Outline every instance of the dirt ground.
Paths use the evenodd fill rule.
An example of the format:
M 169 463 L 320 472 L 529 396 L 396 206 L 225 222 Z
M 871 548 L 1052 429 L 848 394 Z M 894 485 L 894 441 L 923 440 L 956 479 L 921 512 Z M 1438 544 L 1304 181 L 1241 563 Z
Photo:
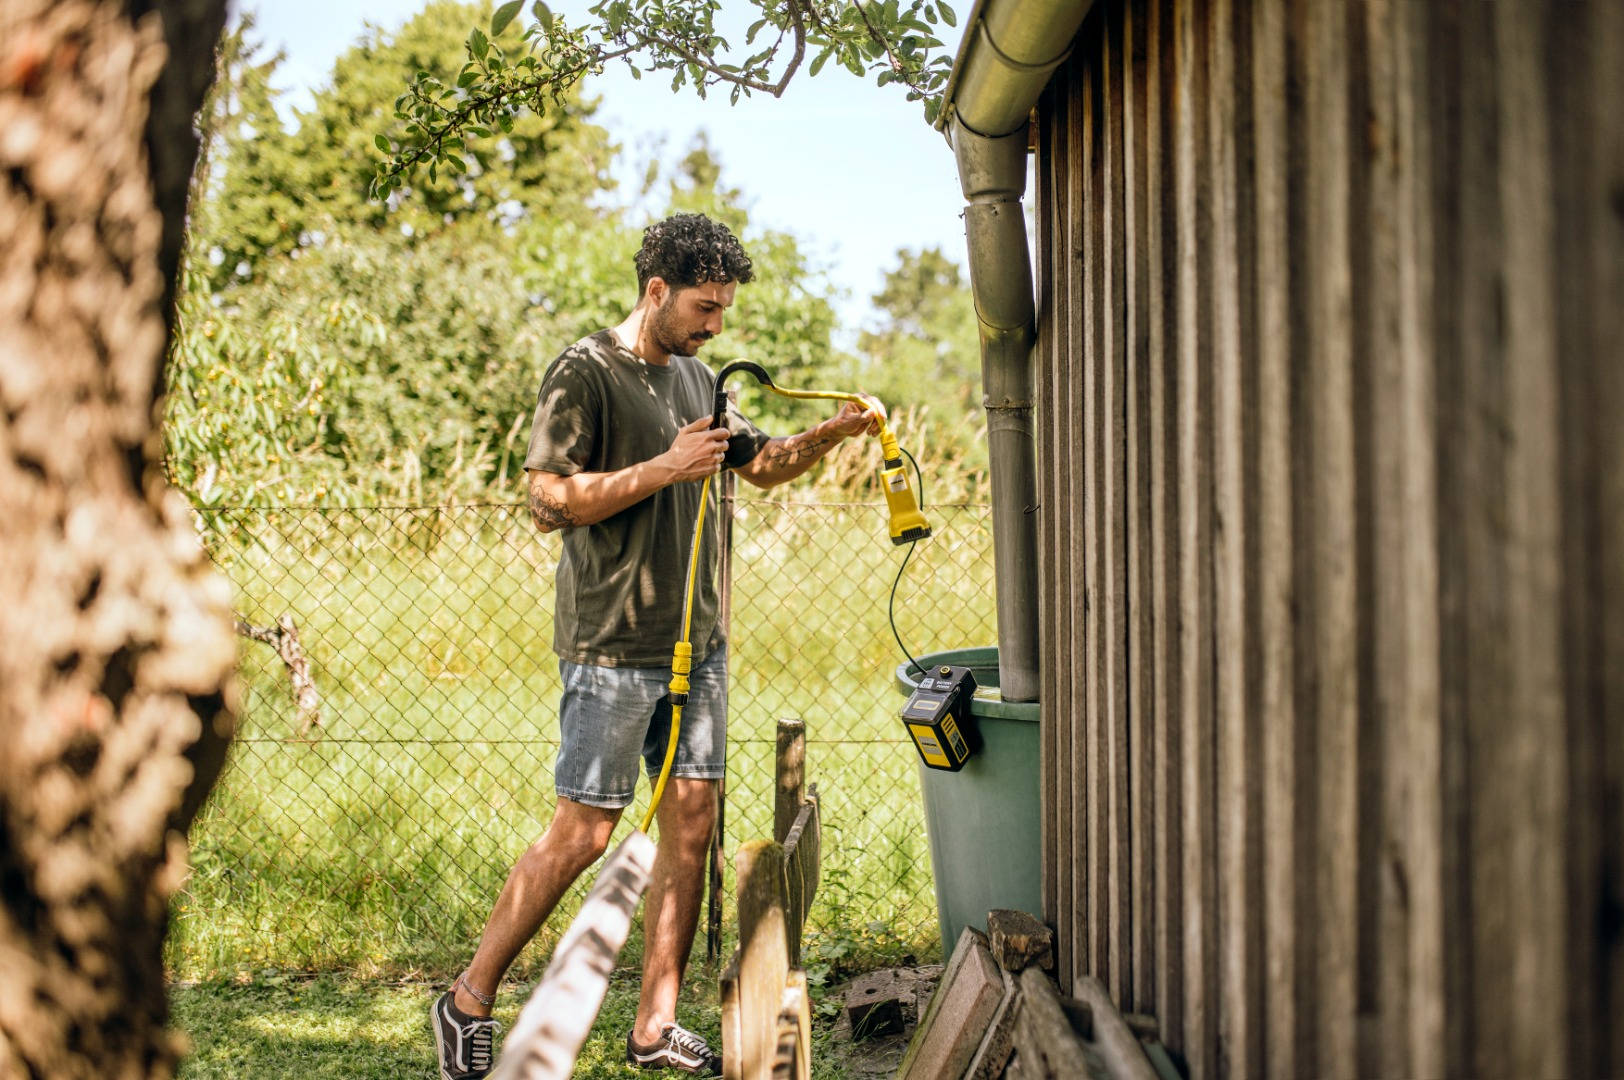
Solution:
M 900 1034 L 868 1037 L 854 1042 L 848 1017 L 842 1012 L 835 1025 L 829 1057 L 853 1078 L 894 1076 L 901 1062 L 921 1016 L 928 1007 L 928 1003 L 942 976 L 944 965 L 936 964 L 918 967 L 887 969 L 896 977 L 901 988 L 900 1000 L 905 1026 Z

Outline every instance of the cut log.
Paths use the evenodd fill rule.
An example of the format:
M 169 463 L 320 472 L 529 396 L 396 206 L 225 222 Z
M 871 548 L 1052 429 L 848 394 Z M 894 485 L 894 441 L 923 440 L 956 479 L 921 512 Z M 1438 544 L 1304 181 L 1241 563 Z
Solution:
M 601 1006 L 616 959 L 628 936 L 634 912 L 649 882 L 655 854 L 655 843 L 644 833 L 634 832 L 614 851 L 574 920 L 562 938 L 545 973 L 522 1010 L 493 1073 L 493 1080 L 566 1080 L 572 1073 L 579 1053 Z
M 990 948 L 995 959 L 1003 969 L 1015 974 L 1034 964 L 1046 970 L 1054 968 L 1053 931 L 1034 916 L 1025 912 L 1006 909 L 996 909 L 988 913 L 987 931 Z

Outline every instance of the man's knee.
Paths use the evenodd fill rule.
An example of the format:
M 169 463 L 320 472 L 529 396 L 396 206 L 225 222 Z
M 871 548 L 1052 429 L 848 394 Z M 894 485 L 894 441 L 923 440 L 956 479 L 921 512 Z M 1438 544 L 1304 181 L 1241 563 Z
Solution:
M 536 847 L 550 847 L 578 873 L 594 863 L 605 851 L 621 814 L 621 810 L 591 807 L 561 797 L 546 834 Z
M 667 838 L 685 850 L 702 852 L 709 847 L 717 816 L 717 781 L 682 778 L 673 780 L 661 806 L 660 823 L 662 844 Z

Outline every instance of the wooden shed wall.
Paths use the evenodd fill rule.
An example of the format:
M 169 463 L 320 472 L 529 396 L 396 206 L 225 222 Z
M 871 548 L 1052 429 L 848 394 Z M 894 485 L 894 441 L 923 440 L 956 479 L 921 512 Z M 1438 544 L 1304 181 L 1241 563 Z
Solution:
M 1059 933 L 1063 982 L 1097 974 L 1125 1010 L 1152 1014 L 1196 1077 L 1624 1076 L 1624 120 L 1624 3 L 1100 0 L 1040 106 L 1036 189 L 1042 579 L 1045 909 Z

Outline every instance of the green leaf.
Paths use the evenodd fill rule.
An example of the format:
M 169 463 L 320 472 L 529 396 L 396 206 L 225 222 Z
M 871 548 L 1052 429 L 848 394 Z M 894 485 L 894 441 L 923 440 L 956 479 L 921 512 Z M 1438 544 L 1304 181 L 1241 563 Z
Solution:
M 544 30 L 551 33 L 554 23 L 554 16 L 547 4 L 540 0 L 536 0 L 532 7 L 533 15 Z
M 642 71 L 635 66 L 633 66 L 628 69 L 633 79 L 637 81 L 640 81 L 642 77 Z
M 374 141 L 377 148 L 385 153 L 392 153 L 392 148 L 388 139 L 383 134 L 376 134 Z
M 831 54 L 831 49 L 827 48 L 812 60 L 809 70 L 809 76 L 816 77 Z
M 483 31 L 476 27 L 471 30 L 468 40 L 468 47 L 471 54 L 481 62 L 485 61 L 489 48 L 489 41 Z
M 479 73 L 474 70 L 469 70 L 463 72 L 459 77 L 456 85 L 460 88 L 468 88 L 478 81 L 479 77 Z
M 942 19 L 946 22 L 949 27 L 957 27 L 956 16 L 950 6 L 944 2 L 939 2 L 938 5 Z
M 499 36 L 520 12 L 523 7 L 523 0 L 509 0 L 509 2 L 500 5 L 492 16 L 490 34 L 493 37 Z
M 760 30 L 767 24 L 768 20 L 764 17 L 751 25 L 747 32 L 746 39 L 747 44 L 752 44 Z

